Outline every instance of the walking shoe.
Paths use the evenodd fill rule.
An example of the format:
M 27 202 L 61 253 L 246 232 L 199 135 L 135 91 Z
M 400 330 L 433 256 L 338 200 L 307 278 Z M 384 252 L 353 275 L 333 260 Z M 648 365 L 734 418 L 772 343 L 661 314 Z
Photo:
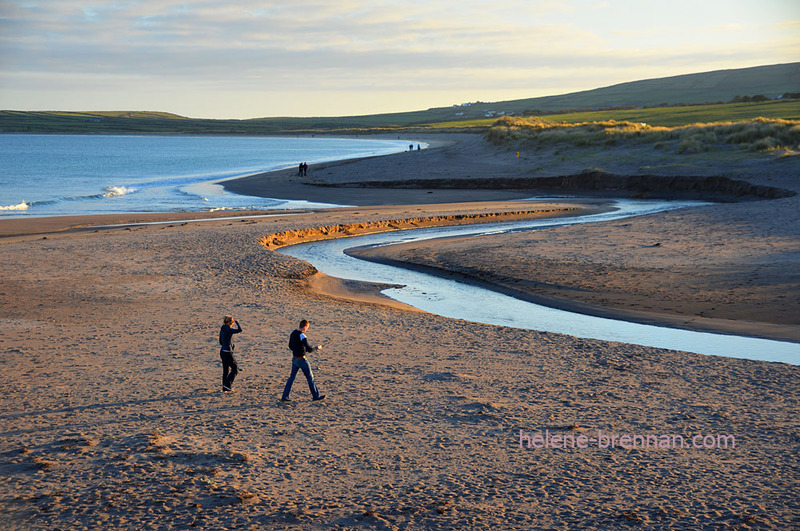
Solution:
M 222 388 L 224 393 L 225 392 L 233 392 L 233 391 L 230 387 L 224 386 Z
M 326 395 L 320 395 L 320 396 L 313 398 L 312 397 L 312 401 L 320 401 L 325 399 L 326 397 Z
M 280 402 L 287 402 L 292 401 L 288 398 L 281 398 Z

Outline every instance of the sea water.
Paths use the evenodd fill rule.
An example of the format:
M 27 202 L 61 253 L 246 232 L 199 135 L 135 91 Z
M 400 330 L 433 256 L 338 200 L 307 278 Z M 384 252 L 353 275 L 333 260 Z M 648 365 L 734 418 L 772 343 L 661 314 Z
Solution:
M 316 205 L 304 202 L 243 196 L 225 192 L 219 181 L 278 169 L 297 167 L 301 162 L 315 163 L 388 154 L 406 150 L 411 142 L 404 140 L 297 137 L 158 136 L 154 135 L 40 135 L 0 134 L 0 218 L 144 212 L 172 212 L 303 208 Z

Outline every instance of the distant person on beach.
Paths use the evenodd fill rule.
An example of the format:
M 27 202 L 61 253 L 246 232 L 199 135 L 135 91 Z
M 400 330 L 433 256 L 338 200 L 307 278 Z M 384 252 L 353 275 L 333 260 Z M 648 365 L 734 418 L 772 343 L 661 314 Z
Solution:
M 299 166 L 298 176 L 302 176 L 303 174 L 304 167 L 304 163 L 300 163 Z
M 219 337 L 219 342 L 221 346 L 220 355 L 223 364 L 222 387 L 223 392 L 232 392 L 234 380 L 239 371 L 238 366 L 233 354 L 235 347 L 232 335 L 243 332 L 240 324 L 229 315 L 223 317 L 223 324 L 220 330 Z M 236 328 L 230 326 L 235 323 Z
M 302 170 L 303 176 L 307 176 L 308 170 L 308 165 L 306 161 L 305 163 L 304 161 Z
M 314 377 L 309 364 L 305 357 L 306 353 L 321 349 L 321 345 L 314 347 L 310 346 L 305 334 L 310 324 L 307 319 L 301 320 L 297 329 L 291 332 L 289 340 L 289 347 L 292 351 L 293 356 L 291 374 L 285 386 L 281 400 L 284 402 L 289 401 L 289 395 L 294 381 L 298 371 L 302 371 L 306 378 L 314 401 L 323 400 L 326 396 L 320 394 L 315 383 Z

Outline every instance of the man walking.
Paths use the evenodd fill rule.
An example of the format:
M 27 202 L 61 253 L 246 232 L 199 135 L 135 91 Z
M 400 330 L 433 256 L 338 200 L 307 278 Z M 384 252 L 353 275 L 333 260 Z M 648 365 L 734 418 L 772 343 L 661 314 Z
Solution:
M 314 401 L 324 400 L 326 396 L 320 394 L 315 383 L 312 371 L 308 362 L 305 358 L 306 353 L 321 349 L 321 345 L 314 347 L 309 346 L 307 338 L 305 334 L 310 324 L 308 320 L 304 319 L 299 323 L 299 327 L 290 334 L 289 347 L 292 351 L 293 356 L 291 373 L 284 389 L 281 401 L 285 402 L 289 400 L 290 391 L 298 371 L 301 370 L 306 377 L 312 397 Z

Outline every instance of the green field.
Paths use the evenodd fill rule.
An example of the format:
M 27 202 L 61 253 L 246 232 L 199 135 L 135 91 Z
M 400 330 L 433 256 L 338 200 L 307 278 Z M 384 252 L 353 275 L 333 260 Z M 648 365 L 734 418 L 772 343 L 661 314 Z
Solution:
M 608 111 L 596 111 L 547 115 L 542 118 L 548 121 L 576 123 L 581 122 L 614 120 L 621 121 L 640 122 L 655 126 L 679 126 L 697 123 L 705 123 L 748 120 L 759 117 L 777 119 L 800 120 L 800 100 L 778 100 L 756 103 L 746 103 L 669 107 Z
M 800 100 L 776 100 L 767 102 L 659 107 L 639 109 L 587 111 L 549 114 L 538 117 L 545 121 L 555 123 L 601 122 L 610 120 L 643 123 L 654 126 L 666 126 L 671 127 L 702 123 L 750 120 L 759 117 L 773 119 L 800 120 Z M 466 127 L 489 127 L 497 122 L 496 118 L 479 120 L 444 122 L 428 125 L 433 128 Z
M 384 123 L 380 118 L 358 117 L 345 119 L 331 118 L 282 118 L 247 120 L 226 120 L 192 119 L 166 113 L 142 113 L 128 112 L 88 113 L 0 111 L 0 130 L 9 133 L 95 133 L 214 134 L 256 135 L 329 133 L 356 134 L 404 132 L 486 131 L 496 122 L 496 118 L 399 125 Z M 773 119 L 800 120 L 800 100 L 777 100 L 768 102 L 661 107 L 640 109 L 588 111 L 546 115 L 539 117 L 545 121 L 555 123 L 603 122 L 610 120 L 643 123 L 653 126 L 675 127 L 698 123 L 751 120 L 759 117 Z
M 307 134 L 342 131 L 349 133 L 391 131 L 410 124 L 404 122 L 400 124 L 388 123 L 383 115 L 375 116 L 336 118 L 267 118 L 243 120 L 194 119 L 166 113 L 140 112 L 100 112 L 0 111 L 0 132 L 13 133 L 114 134 L 195 134 L 240 135 Z

